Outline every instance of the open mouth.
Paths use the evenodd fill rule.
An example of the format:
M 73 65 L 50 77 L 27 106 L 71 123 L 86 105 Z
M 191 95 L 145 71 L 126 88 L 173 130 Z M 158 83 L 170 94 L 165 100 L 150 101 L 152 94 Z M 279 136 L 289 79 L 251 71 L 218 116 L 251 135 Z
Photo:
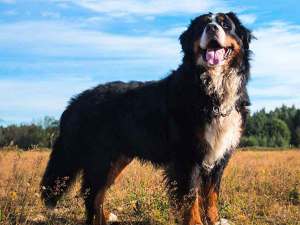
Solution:
M 214 66 L 219 65 L 227 59 L 229 59 L 228 58 L 232 52 L 232 47 L 225 47 L 221 46 L 217 40 L 211 40 L 207 46 L 207 48 L 204 53 L 204 58 L 207 62 L 210 65 Z

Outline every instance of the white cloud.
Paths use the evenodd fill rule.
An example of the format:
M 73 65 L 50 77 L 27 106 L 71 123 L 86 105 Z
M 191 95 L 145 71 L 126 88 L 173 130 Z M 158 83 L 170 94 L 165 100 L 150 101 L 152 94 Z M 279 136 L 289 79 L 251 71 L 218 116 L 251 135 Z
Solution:
M 210 11 L 213 9 L 217 11 L 220 10 L 225 9 L 225 4 L 218 0 L 204 0 L 200 1 L 190 0 L 183 0 L 179 1 L 169 0 L 147 0 L 143 1 L 137 0 L 112 0 L 108 1 L 102 0 L 98 1 L 94 0 L 71 0 L 68 2 L 72 2 L 78 5 L 96 12 L 113 14 L 122 15 L 134 14 L 135 15 L 147 15 L 170 14 L 183 13 L 187 14 L 192 13 L 198 13 Z
M 42 12 L 41 11 L 41 15 L 44 17 L 48 18 L 59 19 L 61 17 L 60 13 L 56 12 L 46 11 Z
M 254 35 L 259 39 L 253 42 L 254 59 L 253 66 L 253 73 L 257 76 L 270 76 L 274 78 L 287 79 L 290 81 L 300 81 L 300 68 L 299 64 L 300 56 L 300 26 L 291 25 L 286 23 L 276 22 L 264 27 L 258 29 L 254 31 Z
M 252 106 L 250 108 L 252 113 L 253 113 L 260 110 L 264 108 L 265 109 L 268 111 L 273 110 L 277 107 L 282 107 L 280 106 L 285 105 L 289 107 L 294 106 L 300 109 L 299 98 L 297 99 L 295 98 L 291 99 L 279 100 L 274 98 L 272 99 L 256 99 L 255 102 L 252 102 Z
M 63 9 L 68 9 L 69 7 L 70 6 L 66 3 L 63 2 L 59 3 L 56 5 Z M 57 2 L 56 0 L 55 2 Z M 53 1 L 54 0 L 52 0 L 52 1 Z
M 18 53 L 28 53 L 36 55 L 51 56 L 79 57 L 83 56 L 88 57 L 123 57 L 127 58 L 134 57 L 154 58 L 163 57 L 175 58 L 179 55 L 180 49 L 177 39 L 165 37 L 139 36 L 131 36 L 111 34 L 98 31 L 84 29 L 69 23 L 49 22 L 24 22 L 9 24 L 0 24 L 0 31 L 2 34 L 0 37 L 0 48 L 5 51 L 6 50 L 14 51 Z M 14 47 L 19 45 L 19 49 Z M 22 38 L 19 37 L 22 32 Z
M 62 75 L 55 75 L 44 79 L 40 79 L 40 75 L 30 79 L 1 79 L 0 86 L 0 109 L 1 119 L 8 121 L 17 121 L 30 122 L 35 117 L 42 117 L 49 114 L 53 116 L 59 117 L 61 112 L 65 107 L 70 97 L 82 91 L 88 87 L 94 86 L 96 83 L 87 77 L 65 77 Z
M 11 71 L 13 67 L 31 73 L 31 71 L 40 71 L 39 66 L 57 67 L 47 60 L 62 58 L 56 61 L 58 68 L 62 68 L 61 74 L 68 67 L 74 72 L 77 66 L 80 74 L 101 73 L 103 77 L 98 77 L 97 82 L 103 82 L 103 79 L 120 79 L 117 74 L 123 74 L 123 79 L 125 80 L 132 76 L 129 72 L 135 71 L 135 75 L 141 72 L 137 79 L 143 80 L 147 78 L 154 79 L 148 75 L 157 76 L 157 68 L 166 67 L 171 68 L 170 61 L 177 66 L 180 58 L 180 48 L 177 38 L 173 38 L 153 36 L 131 36 L 111 34 L 99 31 L 85 29 L 79 26 L 68 23 L 64 23 L 44 21 L 37 22 L 31 21 L 6 24 L 0 24 L 0 51 L 8 53 L 17 56 L 17 62 L 0 62 L 0 64 Z M 41 117 L 45 115 L 52 115 L 59 116 L 70 97 L 84 89 L 94 86 L 95 82 L 90 80 L 68 79 L 58 79 L 59 75 L 53 80 L 49 75 L 41 73 L 35 76 L 28 74 L 35 79 L 30 78 L 23 80 L 14 79 L 0 80 L 0 117 L 7 121 L 31 121 L 32 118 Z M 163 73 L 159 73 L 162 78 L 169 70 L 163 69 Z M 18 57 L 29 59 L 24 62 L 18 61 Z M 98 67 L 96 68 L 97 60 L 101 60 Z M 33 57 L 39 61 L 29 60 Z M 78 58 L 78 60 L 73 60 L 70 66 L 70 60 Z
M 8 11 L 4 11 L 3 14 L 9 16 L 15 16 L 19 13 L 15 10 L 6 10 Z
M 253 83 L 250 83 L 250 96 L 254 99 L 253 104 L 253 109 L 265 108 L 270 109 L 283 104 L 300 106 L 300 68 L 299 64 L 300 60 L 300 26 L 296 25 L 292 25 L 284 22 L 273 22 L 254 31 L 254 35 L 259 39 L 253 42 L 252 47 L 254 53 L 254 57 L 252 69 Z
M 242 23 L 247 24 L 245 25 L 252 24 L 256 21 L 257 17 L 256 15 L 252 14 L 240 14 L 239 16 L 238 14 L 240 21 L 241 19 Z
M 288 82 L 287 83 L 283 82 L 280 84 L 272 83 L 272 80 L 267 80 L 267 83 L 262 84 L 258 85 L 261 87 L 256 86 L 250 82 L 249 88 L 249 92 L 252 99 L 252 104 L 251 108 L 254 112 L 262 108 L 266 108 L 268 110 L 274 109 L 274 108 L 282 105 L 283 104 L 290 106 L 294 105 L 300 108 L 300 97 L 299 84 L 292 84 Z
M 300 99 L 300 93 L 295 93 L 294 87 L 295 89 L 297 88 L 299 88 L 294 85 L 278 84 L 271 84 L 273 85 L 268 84 L 264 84 L 261 88 L 253 86 L 254 85 L 250 86 L 249 90 L 251 94 L 251 96 L 255 98 L 257 97 L 270 98 L 270 97 L 277 98 L 282 98 L 299 97 Z
M 179 27 L 177 27 L 171 28 L 163 32 L 156 33 L 159 35 L 168 36 L 169 36 L 177 38 L 187 29 L 187 27 L 181 26 Z

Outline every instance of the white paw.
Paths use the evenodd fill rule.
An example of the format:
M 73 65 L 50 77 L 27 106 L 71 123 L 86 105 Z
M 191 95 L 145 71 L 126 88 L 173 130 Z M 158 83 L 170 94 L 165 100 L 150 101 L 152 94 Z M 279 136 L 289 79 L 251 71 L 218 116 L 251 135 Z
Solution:
M 202 166 L 203 169 L 208 173 L 214 168 L 214 164 L 208 163 L 210 162 L 203 161 Z
M 111 213 L 110 213 L 108 218 L 108 222 L 117 222 L 118 220 L 118 218 L 115 214 Z
M 221 218 L 223 219 L 219 219 L 221 220 L 214 225 L 230 225 L 229 221 L 225 219 Z

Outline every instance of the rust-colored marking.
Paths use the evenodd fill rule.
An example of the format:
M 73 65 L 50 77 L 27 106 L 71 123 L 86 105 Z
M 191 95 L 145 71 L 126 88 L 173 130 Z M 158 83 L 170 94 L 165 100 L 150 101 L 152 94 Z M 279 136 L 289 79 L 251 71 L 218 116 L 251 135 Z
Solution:
M 184 220 L 183 225 L 203 225 L 201 218 L 201 211 L 202 199 L 198 196 L 198 192 L 194 201 L 190 207 L 186 212 L 184 218 Z
M 206 193 L 207 193 L 206 213 L 206 218 L 207 216 L 208 223 L 212 225 L 218 222 L 219 221 L 218 206 L 217 207 L 218 201 L 218 194 L 216 190 L 215 185 L 210 185 L 208 189 Z

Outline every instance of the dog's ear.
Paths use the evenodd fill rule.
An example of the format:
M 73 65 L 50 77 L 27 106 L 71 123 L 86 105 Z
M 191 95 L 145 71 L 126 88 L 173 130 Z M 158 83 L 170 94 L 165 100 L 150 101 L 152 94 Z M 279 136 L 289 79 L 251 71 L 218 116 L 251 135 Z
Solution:
M 190 55 L 194 54 L 194 43 L 197 38 L 200 38 L 200 36 L 204 30 L 209 18 L 212 14 L 213 13 L 207 13 L 209 14 L 202 15 L 192 20 L 191 20 L 190 24 L 187 29 L 183 32 L 179 38 L 182 47 L 182 51 L 183 51 L 185 55 Z
M 193 54 L 193 32 L 192 21 L 191 23 L 187 29 L 181 34 L 179 38 L 182 48 L 183 53 L 186 54 Z
M 241 22 L 238 18 L 235 13 L 231 12 L 230 12 L 226 14 L 234 23 L 235 25 L 237 34 L 239 35 L 243 43 L 244 48 L 247 50 L 249 49 L 249 45 L 251 42 L 252 38 L 257 39 L 252 35 L 251 31 L 244 26 L 243 26 Z

